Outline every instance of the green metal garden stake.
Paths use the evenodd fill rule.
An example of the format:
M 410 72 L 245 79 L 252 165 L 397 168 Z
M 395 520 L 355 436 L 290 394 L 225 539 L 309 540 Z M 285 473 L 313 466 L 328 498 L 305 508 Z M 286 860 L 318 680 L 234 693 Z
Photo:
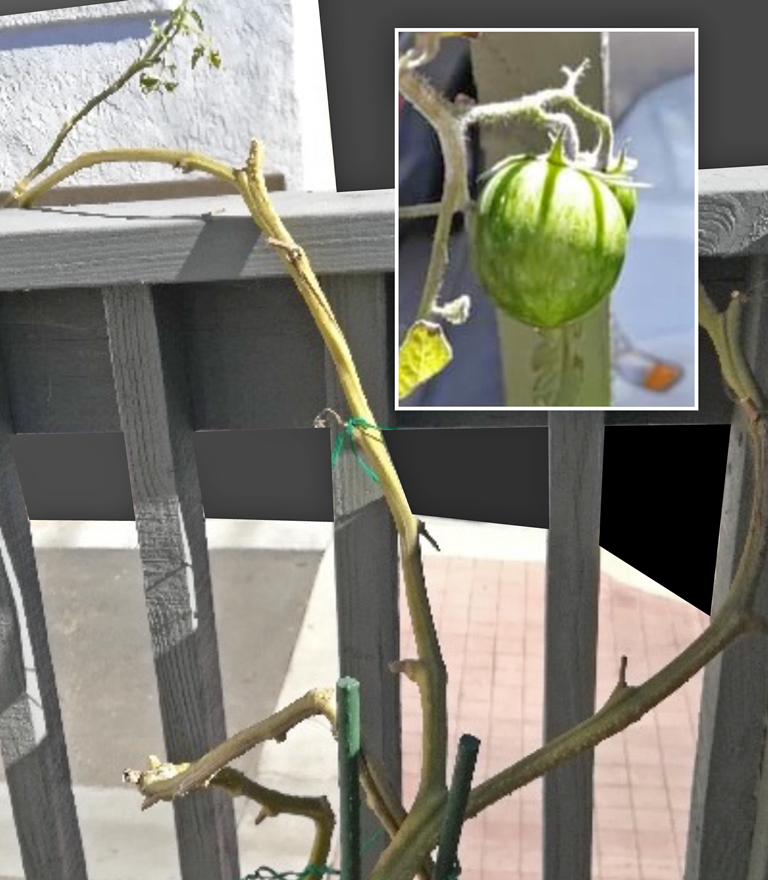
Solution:
M 360 880 L 361 874 L 360 826 L 360 801 L 358 769 L 360 746 L 360 686 L 356 678 L 344 677 L 337 681 L 337 712 L 339 760 L 340 809 L 341 876 L 341 880 Z
M 453 873 L 457 860 L 457 854 L 464 817 L 479 748 L 480 740 L 470 734 L 465 734 L 460 738 L 451 786 L 447 798 L 445 817 L 440 836 L 438 854 L 434 874 L 434 880 L 451 880 Z

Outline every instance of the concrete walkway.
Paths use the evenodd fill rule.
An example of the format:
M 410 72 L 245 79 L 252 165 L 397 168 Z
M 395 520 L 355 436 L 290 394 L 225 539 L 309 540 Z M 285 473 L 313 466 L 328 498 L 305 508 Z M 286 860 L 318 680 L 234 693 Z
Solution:
M 67 658 L 72 670 L 61 672 L 60 689 L 76 784 L 75 790 L 92 880 L 179 880 L 171 808 L 163 803 L 142 814 L 135 790 L 111 782 L 125 765 L 141 766 L 148 752 L 162 749 L 147 645 L 124 649 L 133 666 L 130 688 L 102 687 L 112 702 L 86 718 L 96 740 L 76 732 L 77 704 L 93 692 L 84 665 L 72 645 L 86 642 L 88 611 L 108 571 L 113 585 L 140 577 L 133 524 L 34 523 L 51 638 L 70 649 L 54 651 L 58 671 Z M 450 741 L 467 731 L 482 738 L 477 781 L 540 745 L 541 723 L 545 531 L 425 518 L 443 553 L 424 547 L 427 580 L 449 672 Z M 338 677 L 331 524 L 208 522 L 229 730 L 236 730 L 295 699 L 311 687 L 333 685 Z M 677 880 L 681 877 L 700 685 L 698 678 L 631 729 L 597 748 L 596 756 L 595 880 Z M 598 700 L 604 699 L 615 681 L 617 656 L 628 653 L 630 680 L 654 671 L 704 628 L 708 618 L 609 554 L 603 552 L 598 661 Z M 539 880 L 541 839 L 540 784 L 534 783 L 466 825 L 461 852 L 464 880 Z M 266 785 L 299 794 L 326 794 L 337 805 L 335 744 L 324 721 L 309 721 L 292 732 L 284 744 L 268 743 L 240 764 Z M 306 863 L 309 828 L 305 820 L 282 817 L 253 825 L 254 808 L 237 802 L 243 876 L 266 864 L 278 871 L 301 870 Z M 418 769 L 419 718 L 415 687 L 403 682 L 404 797 L 410 803 Z M 0 786 L 0 880 L 22 877 L 7 790 Z M 143 705 L 144 727 L 116 739 L 113 732 L 129 706 L 133 714 Z M 109 592 L 109 610 L 116 596 L 132 596 L 136 607 L 118 616 L 143 628 L 140 589 Z M 48 599 L 54 582 L 78 583 L 77 590 Z M 412 649 L 405 615 L 401 635 L 404 656 Z M 85 570 L 93 572 L 90 586 L 81 579 Z M 114 666 L 127 682 L 125 665 Z

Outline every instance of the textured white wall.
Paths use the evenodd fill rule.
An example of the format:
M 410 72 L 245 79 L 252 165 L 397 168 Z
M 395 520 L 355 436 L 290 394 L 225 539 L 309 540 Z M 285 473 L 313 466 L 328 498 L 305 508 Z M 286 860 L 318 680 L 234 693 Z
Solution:
M 178 88 L 174 93 L 142 95 L 137 79 L 98 108 L 78 126 L 60 152 L 57 164 L 86 150 L 128 146 L 170 146 L 198 150 L 238 165 L 243 165 L 251 137 L 259 137 L 266 145 L 266 170 L 283 172 L 289 189 L 335 190 L 317 0 L 192 0 L 222 56 L 222 68 L 215 71 L 202 62 L 193 72 L 188 65 L 193 42 L 179 36 L 167 59 L 178 63 Z M 108 3 L 0 17 L 0 189 L 7 189 L 40 159 L 62 123 L 90 97 L 114 79 L 146 47 L 150 20 L 164 21 L 177 0 L 120 0 Z M 67 183 L 98 184 L 179 179 L 178 173 L 162 165 L 120 165 L 103 165 L 82 172 Z

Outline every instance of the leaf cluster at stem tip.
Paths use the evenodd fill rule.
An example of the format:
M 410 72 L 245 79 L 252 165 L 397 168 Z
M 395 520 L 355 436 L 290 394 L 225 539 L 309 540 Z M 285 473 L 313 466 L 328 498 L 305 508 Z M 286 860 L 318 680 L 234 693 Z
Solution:
M 146 68 L 155 68 L 152 73 L 142 72 L 139 78 L 140 88 L 144 94 L 161 91 L 172 92 L 179 86 L 176 77 L 177 65 L 166 61 L 164 53 L 170 43 L 178 33 L 197 39 L 191 54 L 190 65 L 193 70 L 204 57 L 210 67 L 221 68 L 221 57 L 219 51 L 212 46 L 209 38 L 204 32 L 204 24 L 198 11 L 188 6 L 187 0 L 183 0 L 179 7 L 174 11 L 166 25 L 161 27 L 154 20 L 149 24 L 154 38 L 152 45 L 145 56 Z

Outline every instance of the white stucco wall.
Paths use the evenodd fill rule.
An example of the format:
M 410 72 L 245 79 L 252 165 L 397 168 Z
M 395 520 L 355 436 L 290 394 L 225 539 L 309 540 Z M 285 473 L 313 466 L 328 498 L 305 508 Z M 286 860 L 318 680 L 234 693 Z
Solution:
M 84 151 L 122 146 L 171 146 L 198 150 L 238 165 L 243 165 L 251 137 L 259 137 L 266 145 L 266 170 L 284 173 L 288 189 L 335 190 L 335 185 L 317 0 L 192 0 L 222 57 L 222 69 L 214 70 L 201 62 L 193 72 L 188 64 L 193 44 L 188 38 L 178 37 L 167 58 L 178 63 L 178 89 L 170 94 L 142 95 L 137 79 L 98 108 L 78 126 L 60 152 L 57 164 Z M 150 20 L 164 21 L 178 0 L 120 0 L 113 2 L 0 17 L 0 189 L 6 189 L 33 166 L 45 152 L 61 124 L 89 98 L 120 74 L 147 44 Z M 161 165 L 120 165 L 103 165 L 80 173 L 71 183 L 96 184 L 179 179 L 178 173 Z

